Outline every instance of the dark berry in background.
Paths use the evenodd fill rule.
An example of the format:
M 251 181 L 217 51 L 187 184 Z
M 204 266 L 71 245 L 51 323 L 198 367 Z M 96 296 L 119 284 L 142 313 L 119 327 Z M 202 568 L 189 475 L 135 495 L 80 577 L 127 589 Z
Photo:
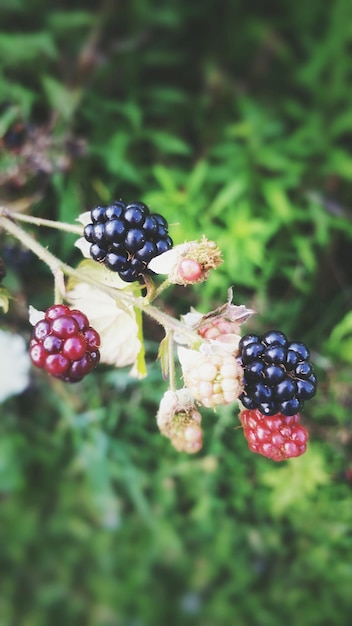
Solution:
M 0 256 L 0 283 L 6 275 L 6 267 L 4 262 L 2 258 Z
M 239 358 L 244 371 L 244 391 L 239 399 L 247 410 L 258 409 L 263 415 L 270 416 L 280 413 L 287 416 L 292 416 L 302 410 L 305 401 L 313 397 L 316 393 L 317 381 L 311 364 L 309 360 L 310 354 L 306 345 L 300 342 L 290 342 L 282 331 L 272 330 L 261 336 L 255 335 L 246 335 L 242 337 L 239 346 Z
M 107 206 L 97 206 L 91 210 L 91 222 L 84 227 L 84 237 L 91 244 L 90 251 L 91 257 L 98 262 L 104 262 L 109 269 L 118 273 L 124 281 L 131 282 L 138 280 L 145 274 L 150 273 L 147 266 L 153 258 L 172 248 L 173 244 L 172 240 L 168 234 L 168 223 L 161 215 L 150 213 L 149 209 L 143 202 L 134 202 L 127 204 L 121 201 L 117 201 Z

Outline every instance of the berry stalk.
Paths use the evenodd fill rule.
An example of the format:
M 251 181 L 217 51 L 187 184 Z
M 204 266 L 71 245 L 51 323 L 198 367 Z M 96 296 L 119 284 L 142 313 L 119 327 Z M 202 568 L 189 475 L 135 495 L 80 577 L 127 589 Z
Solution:
M 15 220 L 31 224 L 38 226 L 42 226 L 51 228 L 66 232 L 80 236 L 83 230 L 80 226 L 63 222 L 46 219 L 11 211 L 11 212 L 5 207 L 0 207 L 0 217 L 4 216 L 9 218 Z

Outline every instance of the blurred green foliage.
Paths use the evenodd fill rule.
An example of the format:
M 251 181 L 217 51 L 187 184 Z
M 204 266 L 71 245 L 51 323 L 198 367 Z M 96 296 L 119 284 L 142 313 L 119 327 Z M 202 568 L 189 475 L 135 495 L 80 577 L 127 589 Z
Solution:
M 128 3 L 1 0 L 0 91 L 5 107 L 0 108 L 0 133 L 3 139 L 18 119 L 36 136 L 30 160 L 3 142 L 0 154 L 0 201 L 12 203 L 34 198 L 34 214 L 73 222 L 79 213 L 111 198 L 140 199 L 168 218 L 175 243 L 207 234 L 223 249 L 224 264 L 206 283 L 190 291 L 180 288 L 169 293 L 165 305 L 176 314 L 186 312 L 191 304 L 204 312 L 225 302 L 228 286 L 234 285 L 235 300 L 259 311 L 248 326 L 259 331 L 276 327 L 310 344 L 320 383 L 318 396 L 308 405 L 303 419 L 312 436 L 308 453 L 281 466 L 250 454 L 241 433 L 234 408 L 204 412 L 205 439 L 203 453 L 191 458 L 176 453 L 158 433 L 154 417 L 164 388 L 156 358 L 158 334 L 153 325 L 147 324 L 149 377 L 138 384 L 125 373 L 101 368 L 88 381 L 69 388 L 33 372 L 31 388 L 0 406 L 0 626 L 149 626 L 153 625 L 252 626 L 348 626 L 352 607 L 352 434 L 350 413 L 352 402 L 352 265 L 351 260 L 352 102 L 352 4 L 348 1 L 296 3 L 204 0 L 201 5 L 180 0 L 138 0 Z M 8 273 L 4 282 L 14 296 L 8 316 L 1 314 L 1 323 L 29 337 L 26 306 L 50 306 L 53 286 L 46 269 L 1 235 L 0 242 Z M 72 263 L 79 259 L 72 247 L 73 239 L 42 231 L 43 242 Z

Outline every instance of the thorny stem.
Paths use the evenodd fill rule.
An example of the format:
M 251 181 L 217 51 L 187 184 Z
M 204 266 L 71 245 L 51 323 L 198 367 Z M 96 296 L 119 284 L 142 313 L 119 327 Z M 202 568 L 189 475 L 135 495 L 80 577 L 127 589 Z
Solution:
M 199 343 L 199 335 L 182 322 L 177 320 L 171 316 L 149 303 L 148 298 L 138 297 L 124 291 L 103 285 L 87 274 L 71 267 L 60 260 L 12 220 L 11 217 L 16 216 L 0 206 L 0 225 L 9 233 L 19 240 L 23 245 L 29 249 L 50 268 L 56 282 L 55 295 L 61 299 L 65 292 L 62 274 L 71 277 L 80 282 L 87 283 L 105 293 L 118 302 L 119 306 L 129 313 L 129 307 L 136 307 L 163 326 L 166 333 L 171 331 L 180 333 L 190 346 Z M 42 226 L 44 220 L 39 220 Z M 69 230 L 64 228 L 59 227 L 62 230 Z M 50 220 L 45 220 L 51 224 Z M 77 234 L 81 234 L 81 230 Z
M 155 289 L 151 299 L 149 300 L 151 301 L 155 300 L 163 291 L 169 287 L 171 283 L 169 282 L 168 278 L 165 280 Z
M 0 216 L 1 214 L 5 217 L 8 217 L 16 220 L 32 224 L 38 226 L 44 226 L 77 235 L 82 235 L 82 226 L 60 222 L 23 214 L 17 212 L 9 211 L 4 207 L 0 207 Z
M 23 245 L 29 249 L 41 260 L 46 263 L 54 275 L 59 268 L 60 270 L 61 263 L 52 253 L 41 245 L 36 240 L 20 227 L 13 222 L 9 217 L 9 213 L 2 211 L 2 215 L 0 214 L 0 225 L 9 233 L 19 240 Z
M 157 287 L 150 277 L 146 275 L 144 278 L 145 285 L 147 292 L 145 300 L 149 303 L 153 302 L 163 291 L 171 285 L 168 279 L 165 280 Z

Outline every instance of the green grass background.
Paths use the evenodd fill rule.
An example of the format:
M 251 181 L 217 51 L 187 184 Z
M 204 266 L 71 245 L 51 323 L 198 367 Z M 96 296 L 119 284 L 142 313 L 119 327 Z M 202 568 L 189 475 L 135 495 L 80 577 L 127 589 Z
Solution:
M 30 389 L 0 406 L 0 626 L 283 626 L 348 626 L 352 608 L 352 389 L 352 222 L 352 61 L 352 5 L 348 0 L 296 2 L 150 0 L 85 2 L 0 0 L 0 93 L 25 123 L 43 128 L 52 142 L 53 171 L 46 175 L 34 169 L 19 186 L 6 181 L 0 189 L 2 203 L 37 197 L 30 212 L 43 217 L 73 222 L 79 213 L 114 198 L 139 199 L 167 217 L 175 244 L 207 234 L 223 249 L 224 263 L 206 283 L 193 289 L 176 288 L 159 304 L 177 316 L 193 306 L 205 312 L 223 303 L 232 284 L 236 304 L 244 303 L 258 311 L 246 329 L 261 332 L 274 327 L 309 344 L 319 380 L 319 394 L 307 405 L 302 418 L 310 433 L 310 448 L 305 456 L 279 465 L 250 453 L 239 428 L 236 408 L 203 412 L 205 439 L 202 452 L 194 457 L 176 453 L 157 431 L 155 416 L 159 399 L 166 388 L 155 360 L 160 332 L 149 322 L 146 327 L 149 378 L 137 383 L 124 372 L 101 367 L 89 379 L 71 388 L 33 372 Z M 4 282 L 15 296 L 8 315 L 1 315 L 1 326 L 30 337 L 26 311 L 29 302 L 41 308 L 52 304 L 52 281 L 45 268 L 2 232 L 0 244 L 9 272 Z M 80 259 L 72 247 L 74 238 L 43 230 L 41 241 L 72 264 Z M 3 148 L 0 153 L 1 172 L 21 158 Z M 67 143 L 68 132 L 86 144 L 81 157 Z M 70 153 L 71 166 L 60 171 L 57 152 Z M 12 121 L 3 112 L 0 117 L 0 130 L 4 134 Z

